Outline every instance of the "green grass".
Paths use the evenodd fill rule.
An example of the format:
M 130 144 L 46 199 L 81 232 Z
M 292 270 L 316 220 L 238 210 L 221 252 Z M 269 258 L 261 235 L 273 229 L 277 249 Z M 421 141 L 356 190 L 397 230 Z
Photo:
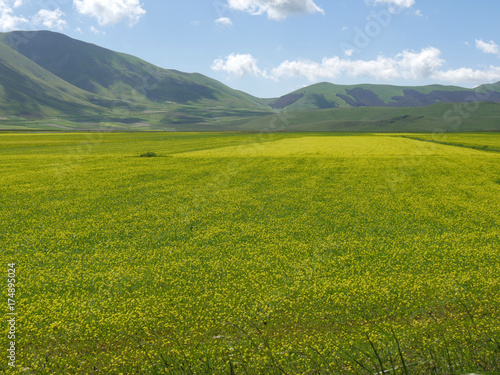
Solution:
M 114 112 L 101 116 L 90 116 L 84 117 L 66 116 L 50 117 L 38 119 L 27 119 L 21 116 L 0 116 L 0 130 L 24 130 L 83 131 L 87 130 L 114 131 L 209 131 L 302 132 L 369 132 L 403 133 L 414 132 L 439 134 L 440 138 L 451 136 L 446 134 L 458 132 L 493 132 L 499 130 L 500 118 L 500 105 L 493 103 L 480 103 L 476 110 L 468 112 L 461 104 L 437 104 L 422 108 L 388 108 L 378 107 L 340 108 L 310 111 L 281 112 L 270 115 L 264 111 L 253 111 L 241 109 L 231 109 L 220 107 L 204 108 L 171 104 L 168 110 L 157 109 L 151 110 L 122 111 L 118 108 Z M 462 118 L 458 113 L 466 113 Z
M 470 111 L 461 104 L 436 104 L 425 107 L 415 108 L 397 108 L 375 107 L 341 108 L 307 111 L 287 111 L 281 114 L 279 119 L 274 115 L 255 118 L 234 126 L 234 129 L 249 130 L 260 130 L 269 128 L 269 124 L 274 123 L 281 129 L 285 131 L 366 132 L 414 132 L 435 133 L 481 131 L 500 131 L 500 107 L 497 103 L 479 103 L 479 104 Z
M 400 374 L 497 374 L 500 368 L 499 230 L 500 157 L 499 153 L 416 140 L 390 134 L 361 134 L 117 133 L 28 134 L 4 133 L 0 135 L 2 158 L 0 169 L 1 264 L 17 263 L 18 367 L 14 372 L 6 368 L 5 360 L 0 361 L 0 370 L 10 374 L 68 373 L 145 374 L 372 374 L 386 370 Z M 456 134 L 451 141 L 471 145 L 500 146 L 498 134 Z M 148 151 L 161 157 L 137 157 Z M 6 287 L 2 287 L 2 301 L 6 298 Z
M 410 138 L 416 139 L 424 141 L 433 142 L 442 144 L 475 149 L 486 151 L 500 152 L 500 142 L 499 135 L 495 133 L 488 136 L 481 134 L 466 134 L 468 135 L 460 134 L 440 133 L 431 135 L 425 134 L 417 136 L 413 135 L 407 136 Z

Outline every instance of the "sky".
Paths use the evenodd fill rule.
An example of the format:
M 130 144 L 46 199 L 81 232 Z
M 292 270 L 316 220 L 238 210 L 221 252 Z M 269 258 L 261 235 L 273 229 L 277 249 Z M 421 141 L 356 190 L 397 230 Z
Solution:
M 35 0 L 0 0 L 0 31 L 25 30 L 51 30 L 116 51 L 131 54 L 163 68 L 200 73 L 220 81 L 231 87 L 259 97 L 278 97 L 305 86 L 320 82 L 340 84 L 374 83 L 412 86 L 416 85 L 441 84 L 469 87 L 500 81 L 500 0 L 318 0 Z

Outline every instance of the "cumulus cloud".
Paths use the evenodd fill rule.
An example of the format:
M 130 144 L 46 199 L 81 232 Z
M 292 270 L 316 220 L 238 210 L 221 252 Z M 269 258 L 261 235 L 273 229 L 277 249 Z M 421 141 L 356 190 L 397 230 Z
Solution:
M 389 10 L 393 13 L 395 13 L 404 9 L 412 7 L 415 3 L 415 0 L 374 0 L 374 4 L 385 4 L 389 5 Z
M 500 48 L 494 41 L 486 42 L 480 39 L 476 39 L 475 41 L 476 45 L 477 48 L 483 52 L 489 54 L 499 54 L 500 52 Z
M 423 79 L 430 78 L 433 74 L 444 62 L 440 57 L 440 50 L 430 47 L 417 52 L 405 51 L 393 57 L 378 56 L 375 60 L 358 60 L 344 59 L 339 57 L 325 58 L 320 62 L 316 62 L 308 60 L 285 61 L 277 67 L 272 70 L 272 76 L 277 78 L 286 77 L 296 77 L 301 76 L 313 81 L 324 78 L 329 78 L 334 79 L 342 76 L 357 77 L 370 77 L 379 80 L 384 80 L 388 81 L 398 79 Z
M 312 82 L 316 82 L 325 79 L 353 78 L 364 77 L 371 79 L 386 81 L 404 80 L 409 81 L 421 81 L 432 80 L 445 83 L 462 84 L 491 82 L 500 80 L 500 67 L 491 66 L 484 69 L 461 68 L 445 70 L 441 69 L 446 62 L 441 57 L 441 51 L 433 46 L 417 51 L 410 51 L 406 50 L 392 57 L 380 55 L 376 59 L 368 60 L 356 60 L 338 57 L 324 58 L 319 62 L 303 59 L 285 61 L 269 71 L 261 69 L 252 55 L 231 54 L 225 59 L 216 59 L 211 67 L 215 71 L 223 71 L 237 77 L 242 77 L 247 75 L 277 80 L 288 78 L 305 78 Z
M 24 23 L 25 25 L 28 21 L 27 19 L 21 16 L 16 16 L 13 9 L 21 5 L 21 2 L 18 1 L 0 0 L 0 31 L 9 31 L 21 28 Z
M 314 3 L 314 0 L 228 0 L 228 6 L 234 10 L 243 11 L 256 15 L 267 14 L 268 18 L 275 20 L 281 20 L 291 15 L 297 14 L 320 13 L 324 13 L 324 10 Z
M 218 19 L 214 22 L 218 25 L 223 26 L 229 27 L 227 26 L 232 26 L 233 24 L 231 19 L 227 17 L 222 17 Z
M 36 24 L 42 24 L 46 27 L 51 29 L 61 30 L 68 25 L 65 20 L 63 20 L 64 13 L 58 8 L 57 10 L 51 11 L 44 9 L 40 10 L 37 15 L 33 16 L 33 22 Z
M 500 67 L 492 66 L 482 70 L 476 70 L 469 68 L 463 68 L 455 69 L 444 71 L 439 71 L 434 74 L 434 78 L 439 81 L 457 84 L 472 83 L 476 83 L 476 84 L 488 82 L 493 82 L 500 81 Z
M 115 24 L 123 20 L 127 20 L 131 26 L 137 23 L 139 20 L 146 12 L 138 0 L 74 0 L 74 4 L 78 12 L 81 14 L 96 18 L 101 26 L 108 24 Z
M 232 53 L 224 59 L 216 59 L 211 66 L 212 70 L 220 72 L 225 72 L 229 74 L 240 78 L 246 75 L 255 76 L 265 76 L 265 72 L 260 69 L 257 64 L 257 60 L 249 54 L 236 54 Z

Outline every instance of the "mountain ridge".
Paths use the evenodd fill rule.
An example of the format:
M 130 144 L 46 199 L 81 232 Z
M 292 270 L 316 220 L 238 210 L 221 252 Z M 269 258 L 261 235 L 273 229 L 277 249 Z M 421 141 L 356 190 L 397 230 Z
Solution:
M 169 102 L 174 102 L 182 104 L 199 101 L 204 99 L 215 100 L 232 95 L 240 101 L 236 105 L 251 107 L 258 99 L 246 94 L 238 93 L 217 81 L 196 73 L 186 73 L 175 70 L 162 69 L 132 55 L 116 52 L 96 45 L 71 38 L 63 34 L 46 31 L 37 32 L 21 42 L 22 32 L 15 31 L 3 35 L 3 42 L 43 68 L 73 85 L 83 90 L 99 95 L 123 100 L 131 98 L 136 101 Z M 204 80 L 203 84 L 198 83 L 200 79 Z
M 405 119 L 405 128 L 417 113 L 410 108 L 423 107 L 422 112 L 435 113 L 428 107 L 439 104 L 485 101 L 500 104 L 500 82 L 482 85 L 472 89 L 448 85 L 403 86 L 368 84 L 338 85 L 327 82 L 317 83 L 294 91 L 279 98 L 258 98 L 239 90 L 235 90 L 216 80 L 198 73 L 189 73 L 157 67 L 139 58 L 71 38 L 63 34 L 47 31 L 23 32 L 0 33 L 0 128 L 29 129 L 29 120 L 37 119 L 37 127 L 57 126 L 71 129 L 94 128 L 112 130 L 126 129 L 141 130 L 251 130 L 265 128 L 255 124 L 278 112 L 295 112 L 306 122 L 304 126 L 295 125 L 298 130 L 307 129 L 309 121 L 313 128 L 331 129 L 328 124 L 336 110 L 347 109 L 358 110 L 360 116 L 344 116 L 349 126 L 371 120 L 360 109 L 381 108 L 409 108 L 408 111 L 372 111 L 376 118 L 380 112 L 389 117 L 378 122 L 391 126 Z M 317 112 L 321 119 L 318 123 L 316 111 L 332 110 L 334 112 Z M 39 119 L 48 121 L 39 123 Z
M 338 85 L 326 82 L 321 82 L 294 91 L 275 100 L 271 105 L 274 109 L 301 110 L 306 110 L 351 107 L 418 107 L 441 103 L 462 103 L 470 101 L 488 101 L 500 103 L 500 82 L 478 86 L 474 89 L 469 89 L 457 86 L 445 85 L 405 86 L 365 84 L 351 85 Z

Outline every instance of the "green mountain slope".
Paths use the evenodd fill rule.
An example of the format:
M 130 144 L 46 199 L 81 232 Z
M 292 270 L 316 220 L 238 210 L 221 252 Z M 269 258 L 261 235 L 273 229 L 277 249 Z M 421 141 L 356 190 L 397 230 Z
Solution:
M 500 83 L 484 85 L 472 90 L 454 86 L 433 85 L 420 87 L 402 87 L 387 85 L 357 85 L 345 86 L 321 83 L 306 87 L 276 99 L 260 99 L 236 90 L 203 75 L 159 68 L 140 59 L 73 39 L 61 34 L 45 31 L 0 33 L 0 129 L 39 130 L 159 130 L 180 131 L 186 130 L 295 131 L 443 131 L 500 130 Z M 472 101 L 481 103 L 467 104 Z
M 258 131 L 270 129 L 270 123 L 274 131 L 351 132 L 427 132 L 434 133 L 439 132 L 500 131 L 500 104 L 489 102 L 480 102 L 473 105 L 465 103 L 458 104 L 452 103 L 443 103 L 435 104 L 424 107 L 407 108 L 381 107 L 340 108 L 317 110 L 285 112 L 279 115 L 267 116 L 234 124 L 234 128 L 241 130 Z
M 50 115 L 57 115 L 63 113 L 86 116 L 102 113 L 104 109 L 91 103 L 91 95 L 83 90 L 79 89 L 47 71 L 1 42 L 0 43 L 0 110 L 3 115 L 23 115 L 35 117 Z
M 62 34 L 47 31 L 31 32 L 27 38 L 23 32 L 11 32 L 0 36 L 4 42 L 23 55 L 45 69 L 64 80 L 81 89 L 101 96 L 134 102 L 145 106 L 171 104 L 221 105 L 227 108 L 262 110 L 259 99 L 239 91 L 233 90 L 219 82 L 199 74 L 192 74 L 171 70 L 162 69 L 133 56 L 112 51 L 98 46 L 73 39 Z
M 453 86 L 434 85 L 415 87 L 364 84 L 360 85 L 337 85 L 329 83 L 321 83 L 302 88 L 275 100 L 271 103 L 272 107 L 289 111 L 353 107 L 418 107 L 441 103 L 461 103 L 471 101 L 487 101 L 500 103 L 500 82 L 494 84 L 480 86 L 474 90 Z

